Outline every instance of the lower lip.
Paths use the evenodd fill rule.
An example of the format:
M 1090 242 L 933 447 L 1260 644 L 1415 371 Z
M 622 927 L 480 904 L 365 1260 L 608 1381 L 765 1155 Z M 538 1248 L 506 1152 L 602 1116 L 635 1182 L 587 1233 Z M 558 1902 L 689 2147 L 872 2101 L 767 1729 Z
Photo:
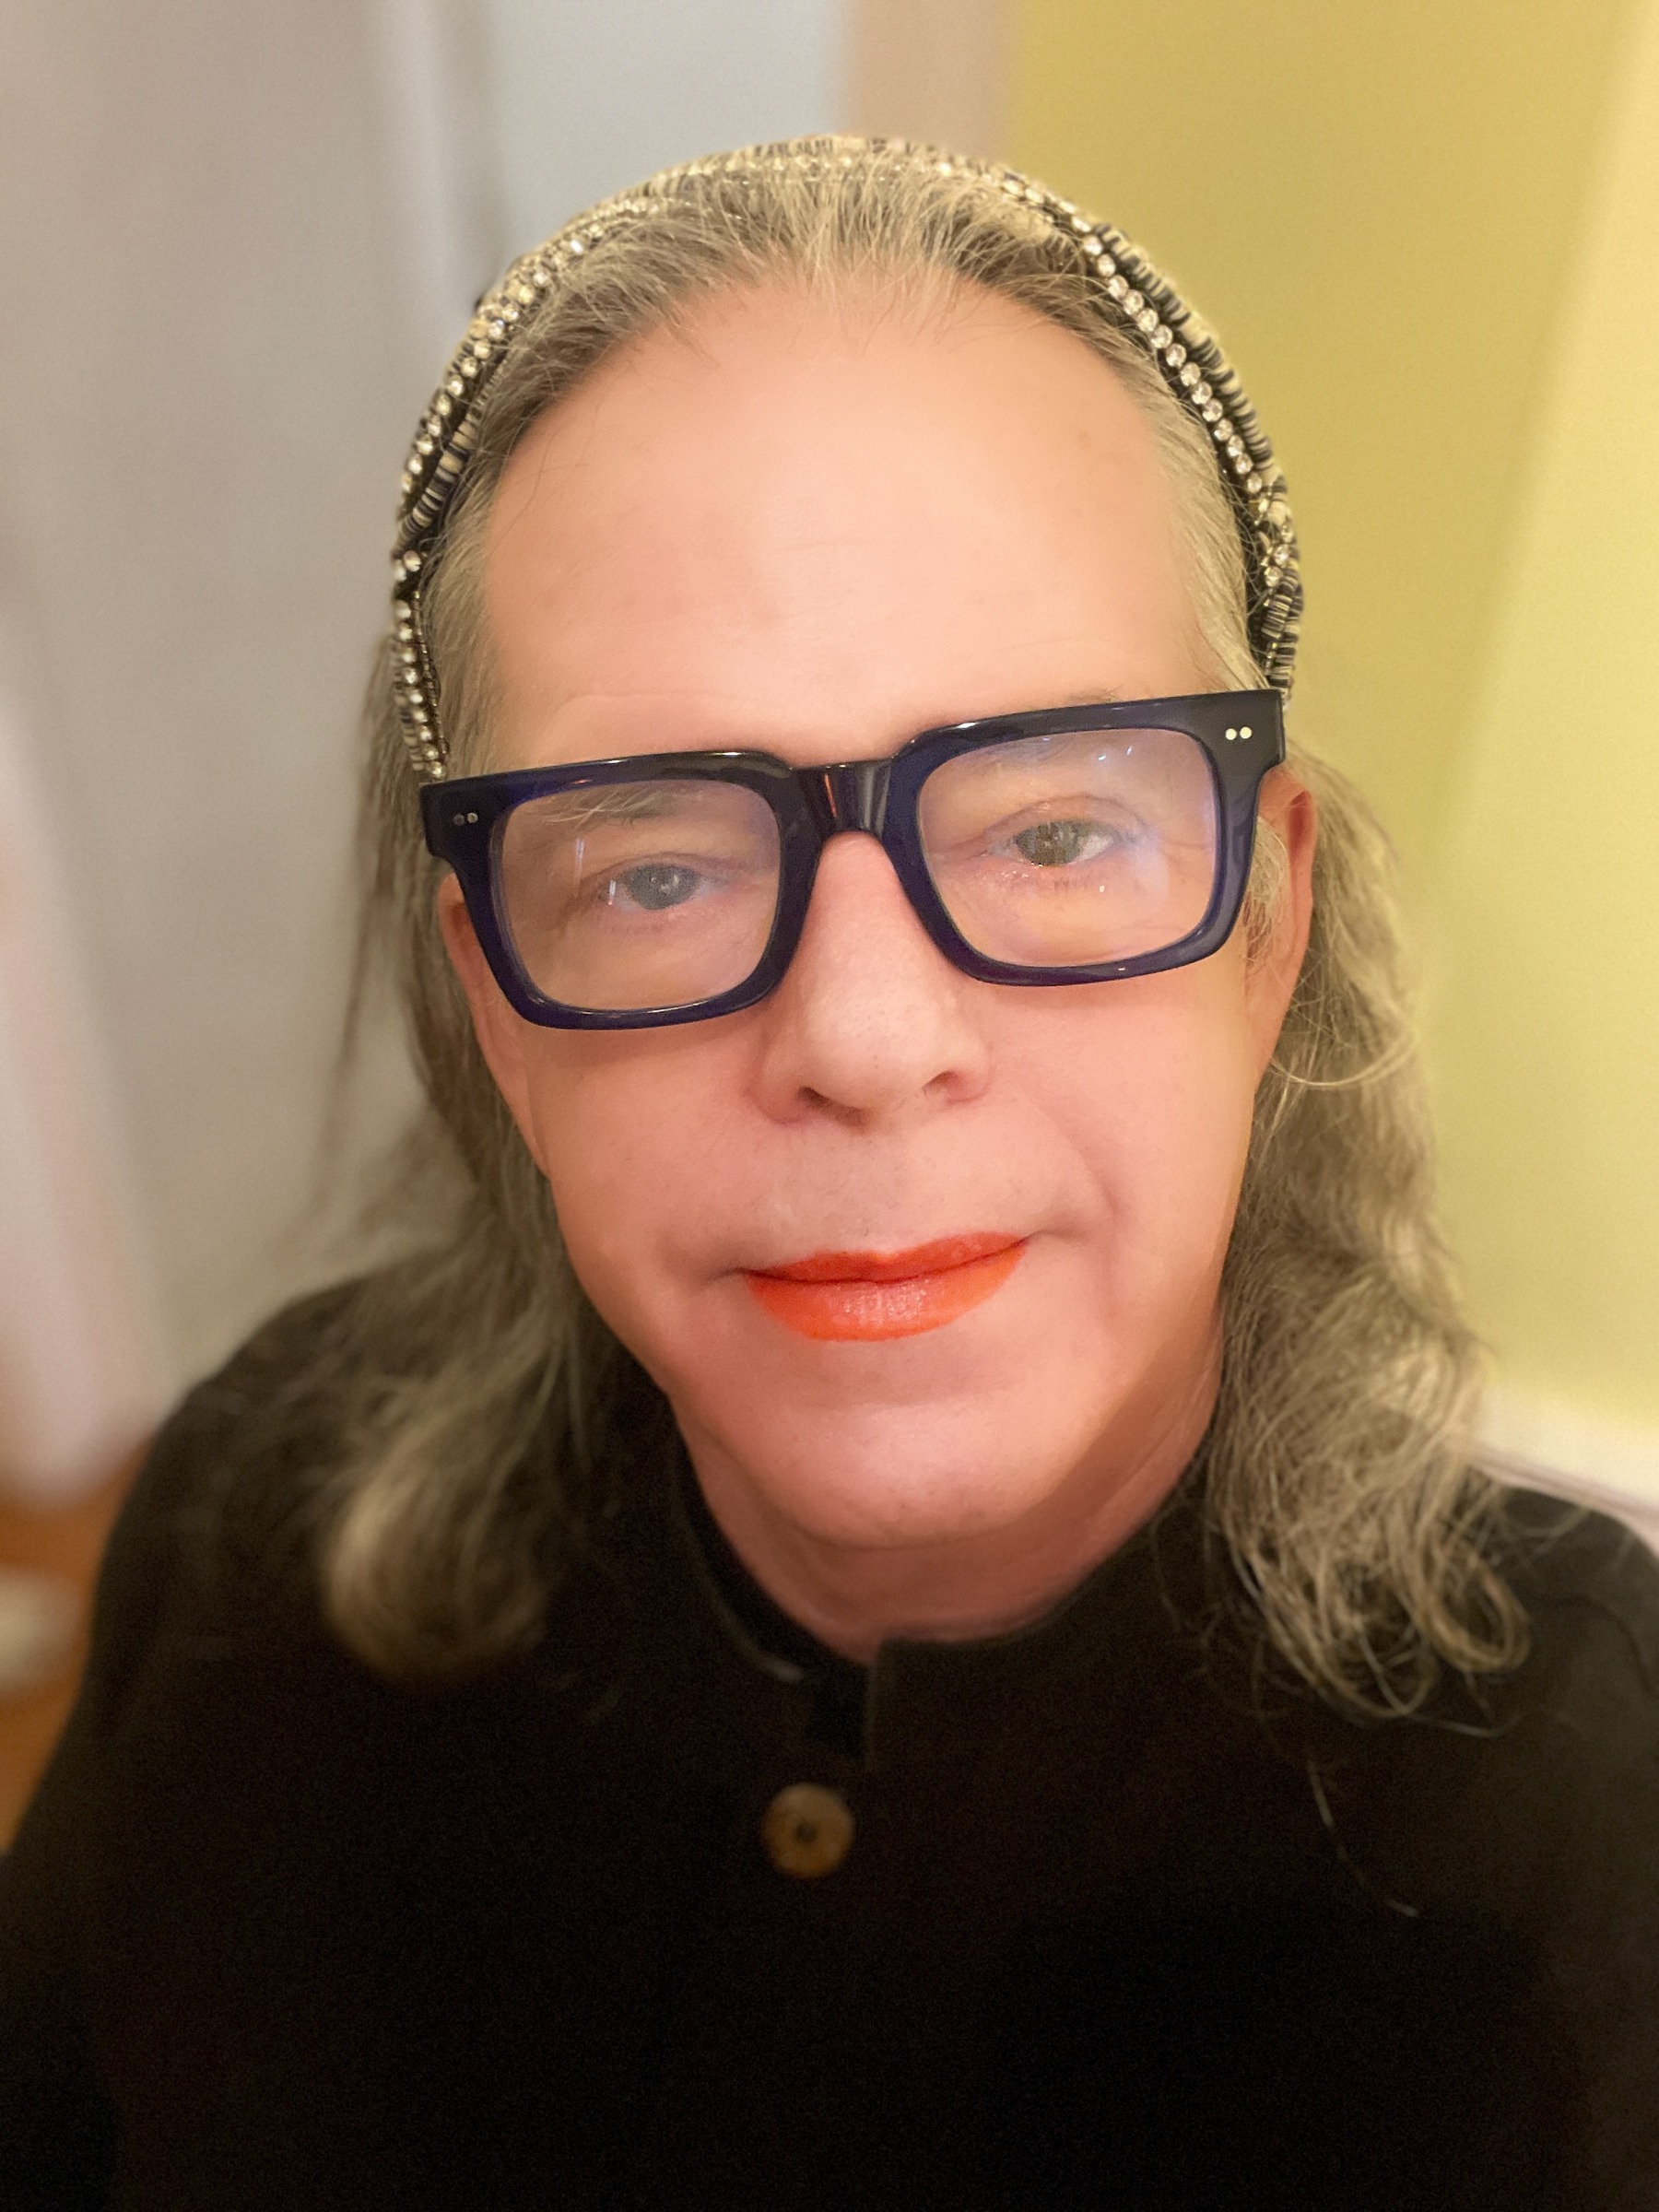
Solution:
M 757 1302 L 773 1319 L 801 1336 L 820 1341 L 883 1341 L 918 1335 L 947 1325 L 992 1297 L 1011 1277 L 1025 1248 L 1025 1241 L 968 1236 L 947 1239 L 898 1254 L 823 1253 L 774 1272 L 747 1272 L 745 1278 Z

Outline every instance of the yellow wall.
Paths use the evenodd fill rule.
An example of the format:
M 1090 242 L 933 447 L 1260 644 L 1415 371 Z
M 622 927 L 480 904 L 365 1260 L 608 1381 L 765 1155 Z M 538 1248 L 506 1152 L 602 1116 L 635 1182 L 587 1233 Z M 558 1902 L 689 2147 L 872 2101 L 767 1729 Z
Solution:
M 1517 1383 L 1659 1429 L 1659 6 L 1649 0 L 1602 148 L 1530 469 L 1524 481 L 1489 659 L 1470 721 L 1435 917 L 1428 1036 L 1440 1090 L 1448 1196 L 1477 1313 Z
M 1444 1142 L 1447 1209 L 1481 1325 L 1507 1385 L 1659 1430 L 1659 1001 L 1654 984 L 1659 846 L 1659 0 L 1018 0 L 1010 157 L 1135 235 L 1215 322 L 1285 462 L 1303 541 L 1309 607 L 1294 722 L 1299 735 L 1358 775 L 1402 848 L 1430 974 L 1426 1032 Z

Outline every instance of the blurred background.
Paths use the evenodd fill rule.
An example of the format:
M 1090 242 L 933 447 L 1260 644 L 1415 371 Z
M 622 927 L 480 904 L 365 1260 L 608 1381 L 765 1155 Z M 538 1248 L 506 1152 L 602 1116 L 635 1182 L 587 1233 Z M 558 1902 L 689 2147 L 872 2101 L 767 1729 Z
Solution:
M 318 1183 L 394 1123 L 407 1085 L 393 1040 L 350 1125 L 330 1117 L 328 1082 L 344 991 L 354 716 L 383 606 L 392 504 L 406 439 L 477 294 L 507 260 L 586 203 L 672 160 L 745 141 L 836 126 L 927 136 L 1024 166 L 1136 236 L 1219 327 L 1286 464 L 1303 539 L 1309 612 L 1294 732 L 1359 778 L 1401 849 L 1443 1155 L 1446 1215 L 1494 1368 L 1488 1440 L 1519 1472 L 1659 1523 L 1659 993 L 1651 945 L 1659 852 L 1659 0 L 10 0 L 0 21 L 0 1678 L 42 1744 L 65 1691 L 83 1579 L 131 1455 L 171 1399 L 279 1300 L 349 1264 Z

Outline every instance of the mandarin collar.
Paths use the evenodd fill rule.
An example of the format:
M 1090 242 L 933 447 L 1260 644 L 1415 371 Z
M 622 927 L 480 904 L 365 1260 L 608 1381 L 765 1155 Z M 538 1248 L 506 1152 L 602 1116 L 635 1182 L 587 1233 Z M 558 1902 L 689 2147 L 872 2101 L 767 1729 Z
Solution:
M 688 1595 L 747 1673 L 788 1687 L 819 1713 L 852 1711 L 853 1738 L 842 1747 L 873 1771 L 924 1756 L 956 1761 L 1010 1739 L 1068 1732 L 1083 1696 L 1099 1717 L 1101 1699 L 1131 1706 L 1147 1701 L 1159 1678 L 1204 1671 L 1198 1620 L 1203 1611 L 1202 1533 L 1190 1473 L 1156 1514 L 1034 1622 L 999 1634 L 954 1641 L 895 1638 L 883 1642 L 866 1669 L 827 1648 L 783 1611 L 752 1576 L 713 1521 L 682 1446 L 668 1490 L 674 1549 L 690 1585 Z

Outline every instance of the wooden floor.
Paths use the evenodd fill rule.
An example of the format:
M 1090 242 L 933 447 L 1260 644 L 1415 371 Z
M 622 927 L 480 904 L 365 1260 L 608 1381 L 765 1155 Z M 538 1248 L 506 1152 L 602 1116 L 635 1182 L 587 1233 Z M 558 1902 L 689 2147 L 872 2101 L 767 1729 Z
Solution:
M 47 1571 L 68 1579 L 85 1597 L 88 1597 L 110 1527 L 138 1463 L 135 1458 L 89 1498 L 66 1511 L 41 1512 L 0 1504 L 0 1564 Z M 69 1712 L 85 1655 L 85 1606 L 81 1631 L 74 1650 L 52 1679 L 25 1696 L 0 1700 L 0 1850 L 9 1843 L 23 1809 Z

